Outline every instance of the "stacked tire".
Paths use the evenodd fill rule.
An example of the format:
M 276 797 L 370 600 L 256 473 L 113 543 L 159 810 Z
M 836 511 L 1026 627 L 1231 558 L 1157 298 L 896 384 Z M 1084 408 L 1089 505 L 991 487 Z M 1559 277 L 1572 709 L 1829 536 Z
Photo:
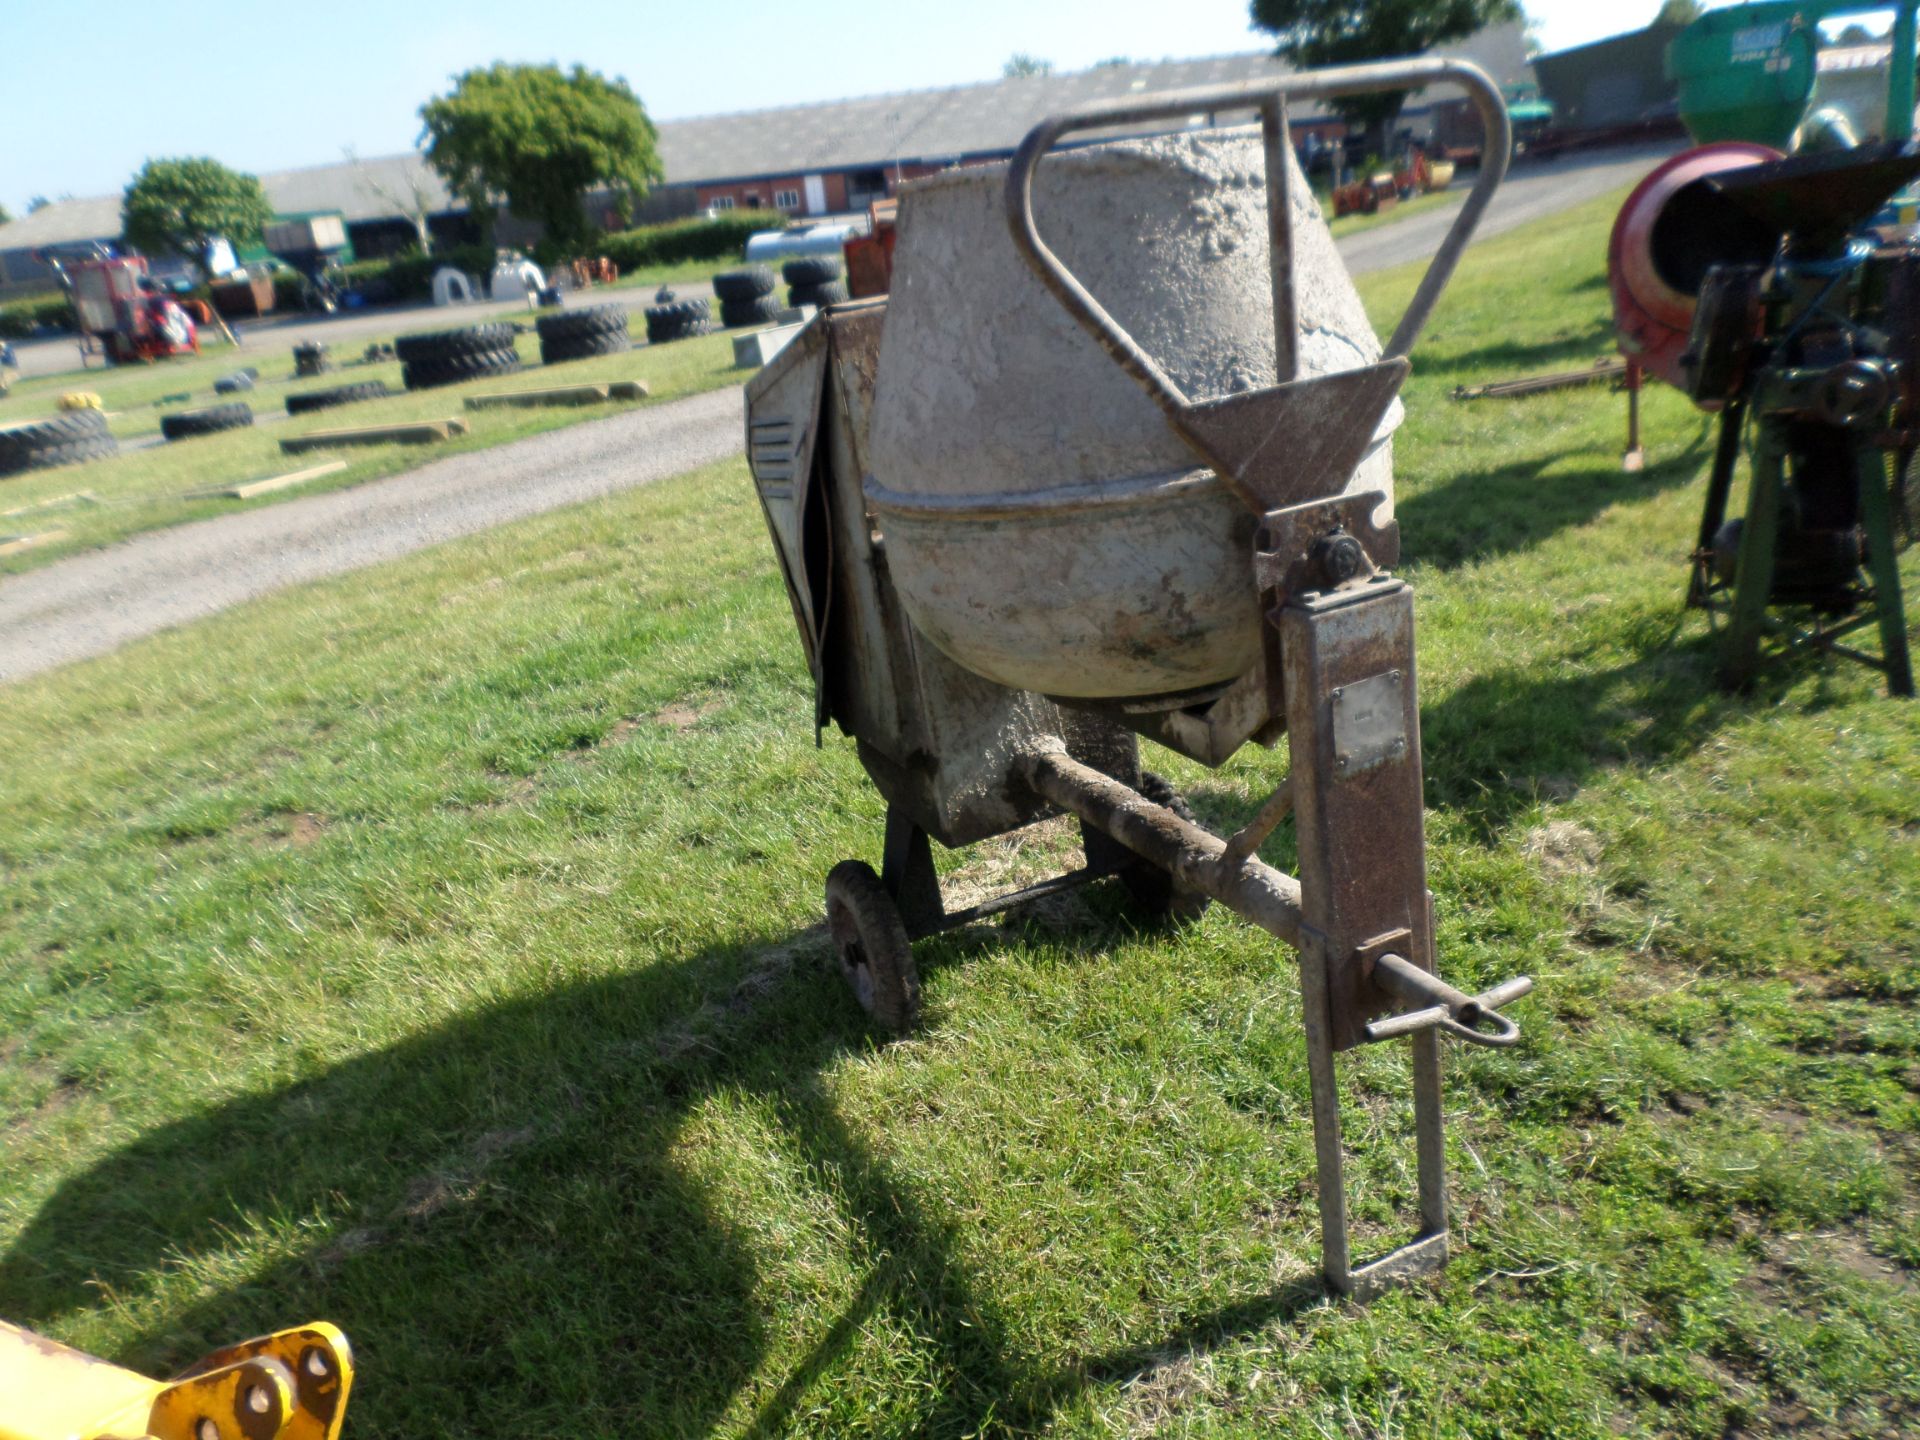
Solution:
M 619 304 L 607 304 L 540 317 L 536 322 L 543 365 L 625 352 L 631 348 L 628 311 Z
M 112 455 L 118 452 L 117 442 L 108 429 L 103 411 L 87 408 L 60 414 L 52 418 L 0 428 L 0 476 L 83 462 Z
M 851 297 L 842 277 L 842 266 L 836 258 L 822 256 L 806 256 L 787 261 L 782 268 L 782 274 L 788 286 L 788 304 L 794 307 L 809 306 L 821 308 L 846 301 Z
M 782 308 L 774 294 L 777 283 L 773 270 L 766 265 L 753 265 L 744 268 L 720 273 L 713 278 L 713 287 L 721 302 L 721 320 L 724 327 L 733 328 L 773 322 Z
M 402 379 L 407 390 L 430 388 L 515 372 L 522 366 L 515 344 L 516 331 L 512 324 L 496 323 L 402 336 L 395 340 L 395 354 L 402 363 Z
M 707 333 L 711 328 L 709 301 L 702 299 L 680 300 L 649 307 L 644 311 L 648 343 L 656 345 Z
M 390 392 L 384 382 L 375 380 L 326 389 L 286 395 L 285 406 L 287 414 L 296 415 L 388 396 Z
M 229 403 L 164 415 L 160 423 L 161 434 L 169 441 L 199 437 L 250 426 L 254 423 L 254 415 L 250 406 L 243 402 Z

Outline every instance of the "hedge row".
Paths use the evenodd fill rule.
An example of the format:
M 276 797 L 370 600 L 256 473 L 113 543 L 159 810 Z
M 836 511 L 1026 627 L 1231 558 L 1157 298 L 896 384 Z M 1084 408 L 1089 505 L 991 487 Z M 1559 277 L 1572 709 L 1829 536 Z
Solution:
M 593 248 L 593 254 L 606 256 L 624 273 L 649 266 L 708 259 L 731 260 L 742 256 L 748 236 L 781 223 L 772 213 L 747 211 L 712 219 L 697 218 L 605 234 Z M 429 298 L 434 274 L 448 264 L 487 283 L 496 253 L 486 246 L 439 247 L 431 256 L 414 251 L 386 258 L 365 260 L 341 267 L 343 283 L 373 304 Z M 300 304 L 302 281 L 296 276 L 282 275 L 276 278 L 277 301 L 283 308 Z
M 741 258 L 749 235 L 780 227 L 784 222 L 778 212 L 745 210 L 723 213 L 714 219 L 694 218 L 603 235 L 595 252 L 610 259 L 623 274 L 652 265 L 663 265 L 695 260 Z
M 750 210 L 727 213 L 713 219 L 695 218 L 605 234 L 594 251 L 611 259 L 623 274 L 640 268 L 699 260 L 740 259 L 748 236 L 783 223 L 776 212 Z M 447 264 L 487 281 L 494 262 L 494 252 L 486 246 L 441 247 L 431 255 L 412 252 L 386 258 L 358 261 L 342 268 L 345 285 L 373 304 L 429 298 L 434 273 Z M 0 338 L 26 338 L 37 323 L 71 328 L 71 311 L 64 296 L 54 295 L 0 304 Z M 296 308 L 302 302 L 303 279 L 284 271 L 275 276 L 276 303 L 281 308 Z M 204 286 L 193 293 L 205 297 Z
M 24 339 L 31 335 L 36 325 L 49 325 L 64 331 L 71 330 L 73 324 L 71 308 L 63 293 L 31 297 L 0 304 L 0 339 Z

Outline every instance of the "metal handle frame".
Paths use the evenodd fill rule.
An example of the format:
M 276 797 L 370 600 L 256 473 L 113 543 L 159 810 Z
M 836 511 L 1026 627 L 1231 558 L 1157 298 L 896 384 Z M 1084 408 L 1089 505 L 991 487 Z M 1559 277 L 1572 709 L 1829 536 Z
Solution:
M 1296 339 L 1289 198 L 1287 191 L 1287 102 L 1454 83 L 1464 89 L 1481 117 L 1485 138 L 1479 176 L 1386 346 L 1387 359 L 1406 355 L 1426 323 L 1506 171 L 1511 145 L 1511 124 L 1499 89 L 1483 70 L 1462 60 L 1418 58 L 1297 73 L 1271 80 L 1165 92 L 1135 100 L 1111 101 L 1049 118 L 1030 131 L 1014 153 L 1006 183 L 1008 222 L 1015 246 L 1062 305 L 1169 415 L 1190 408 L 1190 399 L 1063 264 L 1039 234 L 1033 214 L 1032 186 L 1039 161 L 1069 133 L 1193 114 L 1252 109 L 1260 114 L 1265 151 L 1277 375 L 1283 385 L 1296 377 Z

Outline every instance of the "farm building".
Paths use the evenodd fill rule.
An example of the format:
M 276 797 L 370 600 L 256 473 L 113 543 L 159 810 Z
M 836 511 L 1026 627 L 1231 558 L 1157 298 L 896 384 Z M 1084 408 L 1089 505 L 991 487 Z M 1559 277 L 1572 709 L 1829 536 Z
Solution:
M 608 195 L 588 197 L 589 212 L 607 228 L 727 208 L 763 209 L 799 218 L 857 212 L 905 180 L 961 164 L 1003 159 L 1041 118 L 1093 102 L 1162 90 L 1237 83 L 1282 73 L 1285 67 L 1268 52 L 1186 60 L 1106 64 L 1089 70 L 658 123 L 658 143 L 667 181 L 648 196 L 639 214 L 623 214 Z M 289 215 L 339 212 L 357 253 L 372 257 L 410 247 L 423 223 L 438 239 L 477 239 L 477 225 L 417 153 L 264 174 L 261 178 L 278 213 Z M 33 250 L 111 240 L 120 233 L 119 195 L 60 201 L 0 228 L 0 296 L 45 287 L 51 278 Z M 1439 52 L 1471 59 L 1504 86 L 1531 79 L 1522 27 L 1504 24 Z M 1292 117 L 1296 141 L 1331 140 L 1345 133 L 1338 119 L 1311 107 Z M 1432 107 L 1426 95 L 1415 95 L 1402 115 L 1402 127 L 1423 135 Z M 509 220 L 498 232 L 503 244 L 527 244 L 534 232 Z M 1195 114 L 1186 129 L 1241 122 L 1245 117 Z

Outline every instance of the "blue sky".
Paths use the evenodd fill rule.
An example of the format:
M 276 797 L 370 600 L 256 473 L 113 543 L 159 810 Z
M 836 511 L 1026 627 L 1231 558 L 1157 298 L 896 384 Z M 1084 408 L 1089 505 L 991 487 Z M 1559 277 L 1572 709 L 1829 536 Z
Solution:
M 1011 53 L 1022 50 L 1071 70 L 1114 56 L 1151 59 L 1246 51 L 1268 42 L 1249 28 L 1246 0 L 798 0 L 730 0 L 726 3 L 584 0 L 332 0 L 313 6 L 252 7 L 154 0 L 0 0 L 0 103 L 7 118 L 0 148 L 0 201 L 18 215 L 31 196 L 117 192 L 148 156 L 209 154 L 234 167 L 257 172 L 338 161 L 347 146 L 367 157 L 408 149 L 418 134 L 417 106 L 463 69 L 500 59 L 575 62 L 625 77 L 658 119 L 990 80 Z M 1576 44 L 1646 22 L 1658 0 L 1523 0 L 1547 48 Z

